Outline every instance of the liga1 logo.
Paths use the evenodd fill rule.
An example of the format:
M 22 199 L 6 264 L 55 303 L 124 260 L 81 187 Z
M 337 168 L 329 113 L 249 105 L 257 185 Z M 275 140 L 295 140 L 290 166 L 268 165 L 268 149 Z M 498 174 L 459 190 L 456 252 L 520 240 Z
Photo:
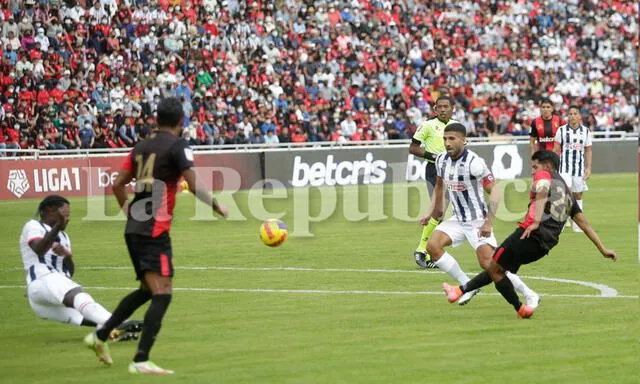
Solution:
M 18 198 L 21 198 L 30 188 L 30 184 L 27 175 L 26 171 L 22 169 L 11 169 L 9 172 L 7 184 L 7 189 L 14 195 Z
M 33 191 L 37 193 L 81 191 L 81 176 L 79 167 L 72 168 L 36 168 L 32 170 Z M 18 198 L 23 197 L 25 193 L 31 189 L 31 183 L 27 171 L 23 169 L 10 169 L 7 181 L 7 190 Z

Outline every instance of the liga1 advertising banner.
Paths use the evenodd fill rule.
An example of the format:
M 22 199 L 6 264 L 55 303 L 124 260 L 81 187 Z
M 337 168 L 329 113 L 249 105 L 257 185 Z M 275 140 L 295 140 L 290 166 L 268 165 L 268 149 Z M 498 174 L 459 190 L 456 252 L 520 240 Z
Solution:
M 112 186 L 116 179 L 126 154 L 121 155 L 75 158 L 45 159 L 25 160 L 19 159 L 7 159 L 0 161 L 0 200 L 35 198 L 41 198 L 50 194 L 60 194 L 66 196 L 95 196 L 112 194 Z M 214 190 L 229 190 L 248 189 L 262 178 L 261 167 L 261 157 L 259 153 L 223 153 L 219 154 L 195 154 L 194 159 L 197 174 L 206 186 Z M 133 192 L 133 182 L 129 187 Z

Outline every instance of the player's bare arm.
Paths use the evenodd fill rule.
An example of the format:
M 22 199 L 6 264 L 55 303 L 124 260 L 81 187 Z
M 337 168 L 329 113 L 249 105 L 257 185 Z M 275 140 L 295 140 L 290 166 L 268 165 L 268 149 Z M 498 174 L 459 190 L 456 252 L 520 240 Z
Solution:
M 225 218 L 228 216 L 228 212 L 227 208 L 223 205 L 219 204 L 215 198 L 210 195 L 210 193 L 204 186 L 196 177 L 196 175 L 193 169 L 189 168 L 182 171 L 182 176 L 185 180 L 189 187 L 189 191 L 195 195 L 199 200 L 208 205 L 212 207 L 213 211 Z
M 426 225 L 432 217 L 437 219 L 442 217 L 444 214 L 444 185 L 441 177 L 438 177 L 436 183 L 433 194 L 431 198 L 431 202 L 424 215 L 420 220 L 420 224 Z
M 548 184 L 547 186 L 538 188 L 537 193 L 536 191 L 535 205 L 534 222 L 525 229 L 520 239 L 528 238 L 532 232 L 538 229 L 543 217 L 544 213 L 544 209 L 548 199 Z
M 556 141 L 554 144 L 554 152 L 560 156 L 561 156 L 561 145 L 560 143 Z
M 572 218 L 574 221 L 597 248 L 604 257 L 611 259 L 615 262 L 617 259 L 617 255 L 615 251 L 610 249 L 605 248 L 599 237 L 588 221 L 583 213 L 580 212 L 575 215 Z
M 537 151 L 536 144 L 536 138 L 534 137 L 530 137 L 530 149 L 531 155 Z
M 29 245 L 38 256 L 41 257 L 54 245 L 54 242 L 59 233 L 66 224 L 68 220 L 58 208 L 56 211 L 56 219 L 55 224 L 51 227 L 52 229 L 41 239 L 31 241 Z
M 125 169 L 120 169 L 117 177 L 113 185 L 112 189 L 115 196 L 121 209 L 126 213 L 128 212 L 128 195 L 126 189 L 126 185 L 130 183 L 133 179 L 133 174 Z
M 585 170 L 584 175 L 583 177 L 585 181 L 589 179 L 591 174 L 592 156 L 592 147 L 590 146 L 585 148 Z
M 496 187 L 495 180 L 487 183 L 484 187 L 485 192 L 489 195 L 488 208 L 488 212 L 487 217 L 482 225 L 479 229 L 479 237 L 487 237 L 491 236 L 492 228 L 492 224 L 495 217 L 498 209 L 501 196 L 499 188 Z

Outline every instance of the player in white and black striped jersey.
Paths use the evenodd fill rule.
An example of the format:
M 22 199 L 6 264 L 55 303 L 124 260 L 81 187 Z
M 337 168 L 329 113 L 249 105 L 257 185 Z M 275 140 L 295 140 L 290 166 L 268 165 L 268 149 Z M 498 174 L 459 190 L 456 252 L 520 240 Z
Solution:
M 93 299 L 81 286 L 71 279 L 75 271 L 71 250 L 71 241 L 64 230 L 70 217 L 70 202 L 60 195 L 49 195 L 40 202 L 38 209 L 39 218 L 30 220 L 25 224 L 19 241 L 23 264 L 26 273 L 27 297 L 29 304 L 38 317 L 79 326 L 95 326 L 103 324 L 112 314 Z M 125 321 L 110 336 L 111 340 L 118 340 L 136 338 L 142 326 L 140 321 Z
M 458 280 L 461 284 L 465 284 L 469 279 L 462 270 L 454 257 L 443 249 L 448 246 L 457 247 L 466 241 L 474 248 L 480 266 L 484 269 L 488 268 L 497 243 L 491 227 L 500 199 L 500 194 L 492 175 L 484 160 L 472 151 L 465 148 L 466 138 L 466 128 L 458 122 L 445 126 L 443 137 L 446 152 L 439 155 L 436 160 L 437 179 L 433 194 L 433 203 L 428 213 L 420 220 L 423 225 L 432 218 L 440 219 L 444 213 L 444 197 L 445 189 L 454 210 L 455 216 L 442 222 L 436 227 L 427 244 L 427 250 L 436 266 Z M 518 276 L 509 273 L 508 276 L 516 289 L 524 295 L 528 304 L 536 307 L 539 297 L 522 282 Z M 470 291 L 459 297 L 458 304 L 465 305 L 478 291 Z M 490 200 L 487 205 L 484 195 L 485 191 L 490 194 Z
M 560 168 L 559 172 L 571 190 L 581 210 L 583 209 L 583 202 L 582 198 L 583 192 L 588 190 L 587 181 L 591 174 L 592 152 L 592 140 L 591 133 L 589 128 L 581 124 L 581 116 L 579 106 L 571 106 L 568 111 L 568 119 L 569 123 L 559 127 L 556 133 L 554 150 L 560 157 Z M 580 228 L 573 222 L 572 227 L 575 232 L 581 232 Z

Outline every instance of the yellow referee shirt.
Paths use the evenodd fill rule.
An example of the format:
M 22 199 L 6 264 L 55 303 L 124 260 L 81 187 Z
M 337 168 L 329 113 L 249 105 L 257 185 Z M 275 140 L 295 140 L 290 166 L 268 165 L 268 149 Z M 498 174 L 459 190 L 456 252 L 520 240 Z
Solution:
M 454 123 L 458 123 L 458 121 L 452 119 L 445 123 L 440 120 L 436 117 L 422 122 L 414 134 L 413 139 L 421 142 L 424 147 L 425 152 L 429 152 L 437 155 L 438 154 L 445 152 L 444 139 L 443 141 L 444 128 L 449 124 Z M 433 163 L 432 159 L 428 161 Z

